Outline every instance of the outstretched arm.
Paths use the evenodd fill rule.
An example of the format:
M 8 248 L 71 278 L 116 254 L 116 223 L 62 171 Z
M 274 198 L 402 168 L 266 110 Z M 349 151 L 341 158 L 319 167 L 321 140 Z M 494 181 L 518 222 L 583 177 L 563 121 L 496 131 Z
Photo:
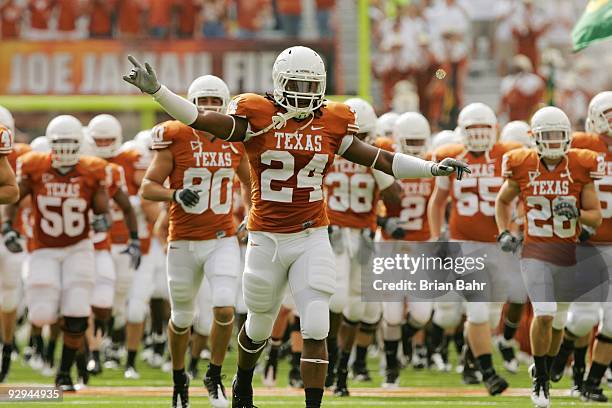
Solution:
M 466 164 L 456 159 L 448 158 L 439 163 L 428 161 L 412 156 L 401 153 L 393 153 L 368 144 L 354 137 L 346 136 L 341 146 L 339 154 L 348 160 L 365 166 L 374 168 L 399 179 L 432 177 L 435 176 L 447 176 L 456 172 L 459 181 L 465 172 L 470 173 L 470 171 Z
M 159 83 L 154 70 L 147 62 L 143 65 L 134 57 L 130 55 L 128 59 L 134 65 L 129 74 L 122 77 L 125 81 L 139 88 L 142 92 L 150 94 L 162 107 L 169 115 L 192 128 L 210 133 L 221 139 L 229 141 L 241 141 L 245 138 L 248 125 L 247 119 L 231 115 L 208 111 L 200 112 L 195 104 L 174 93 Z

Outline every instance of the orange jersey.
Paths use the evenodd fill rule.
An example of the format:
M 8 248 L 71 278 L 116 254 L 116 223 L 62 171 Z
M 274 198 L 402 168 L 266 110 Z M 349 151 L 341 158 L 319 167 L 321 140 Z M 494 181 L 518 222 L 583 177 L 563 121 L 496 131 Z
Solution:
M 404 241 L 416 241 L 421 242 L 429 240 L 430 236 L 429 224 L 427 214 L 427 206 L 435 184 L 435 178 L 421 178 L 419 179 L 410 179 L 398 180 L 402 190 L 400 194 L 401 204 L 401 208 L 388 209 L 387 216 L 399 218 L 400 226 L 405 230 Z M 424 159 L 431 160 L 431 153 L 427 153 Z M 382 236 L 386 239 L 391 239 L 384 231 Z
M 497 194 L 503 183 L 501 171 L 503 154 L 513 149 L 520 148 L 522 144 L 511 142 L 498 142 L 486 153 L 478 155 L 468 151 L 462 144 L 452 144 L 443 146 L 436 150 L 433 155 L 435 162 L 448 157 L 457 158 L 467 162 L 472 174 L 465 174 L 463 180 L 456 180 L 455 176 L 449 176 L 450 183 L 449 188 L 452 203 L 449 224 L 450 239 L 463 241 L 496 242 L 497 230 L 495 218 L 495 201 Z M 474 228 L 475 224 L 479 228 Z
M 331 224 L 342 227 L 357 228 L 361 229 L 368 228 L 372 230 L 376 230 L 376 212 L 381 188 L 374 176 L 373 169 L 349 161 L 337 155 L 325 179 L 327 212 Z M 390 139 L 381 138 L 375 142 L 378 147 L 389 150 Z
M 581 148 L 591 150 L 599 154 L 603 158 L 605 165 L 603 178 L 595 181 L 596 189 L 600 200 L 603 220 L 601 225 L 597 230 L 595 235 L 590 238 L 590 242 L 603 243 L 612 243 L 612 151 L 610 151 L 608 143 L 599 135 L 580 132 L 576 132 L 573 136 L 571 146 L 575 148 Z
M 107 176 L 106 183 L 107 185 L 109 198 L 112 199 L 119 189 L 127 190 L 123 168 L 113 163 L 107 163 L 106 176 Z M 94 246 L 96 250 L 111 250 L 111 238 L 109 232 L 93 233 Z
M 523 258 L 533 258 L 560 265 L 575 265 L 575 246 L 579 232 L 577 220 L 569 220 L 553 215 L 553 208 L 561 200 L 565 199 L 575 201 L 577 208 L 581 207 L 581 195 L 583 186 L 602 176 L 604 162 L 596 153 L 589 150 L 572 148 L 568 152 L 565 159 L 552 170 L 542 163 L 536 149 L 520 149 L 512 151 L 504 156 L 503 165 L 503 176 L 516 182 L 520 189 L 520 199 L 525 207 Z M 558 244 L 550 246 L 546 251 L 546 244 Z
M 139 187 L 135 181 L 135 173 L 140 170 L 146 170 L 141 155 L 137 150 L 131 149 L 127 149 L 119 152 L 115 157 L 108 159 L 109 162 L 116 164 L 123 168 L 128 195 L 133 196 L 138 194 Z M 129 232 L 126 225 L 121 211 L 114 202 L 111 202 L 111 214 L 113 222 L 111 229 L 111 239 L 113 244 L 124 244 L 128 242 L 129 238 Z
M 10 129 L 0 124 L 0 156 L 9 155 L 13 148 L 13 135 Z
M 236 229 L 232 211 L 233 197 L 232 197 L 235 172 L 244 155 L 244 148 L 241 144 L 225 142 L 220 139 L 212 141 L 207 136 L 200 136 L 191 128 L 177 121 L 169 121 L 157 126 L 153 132 L 153 150 L 169 149 L 174 159 L 174 166 L 169 178 L 171 189 L 179 189 L 190 186 L 196 186 L 200 191 L 200 201 L 193 207 L 183 207 L 178 203 L 172 201 L 169 211 L 169 241 L 184 240 L 206 240 L 235 235 Z
M 33 249 L 66 247 L 77 243 L 89 236 L 90 227 L 88 217 L 94 194 L 100 188 L 106 188 L 106 162 L 99 158 L 84 156 L 80 158 L 78 164 L 66 174 L 61 174 L 51 166 L 51 153 L 30 152 L 17 159 L 17 177 L 19 181 L 28 181 L 32 191 L 33 213 Z
M 250 163 L 252 206 L 249 214 L 248 229 L 252 231 L 263 231 L 279 233 L 288 233 L 297 232 L 307 228 L 329 225 L 322 189 L 323 179 L 332 165 L 337 152 L 345 135 L 355 133 L 358 129 L 353 111 L 345 103 L 327 102 L 315 117 L 301 121 L 289 120 L 283 128 L 270 130 L 262 134 L 245 140 L 244 144 Z M 273 116 L 282 112 L 280 107 L 265 97 L 253 94 L 242 94 L 233 99 L 228 108 L 229 114 L 247 118 L 251 132 L 263 130 L 271 124 Z

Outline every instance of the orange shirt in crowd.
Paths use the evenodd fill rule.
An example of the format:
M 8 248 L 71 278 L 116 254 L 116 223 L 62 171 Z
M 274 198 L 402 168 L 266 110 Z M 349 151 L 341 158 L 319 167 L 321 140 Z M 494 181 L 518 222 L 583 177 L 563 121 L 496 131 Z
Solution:
M 335 4 L 335 0 L 316 0 L 316 4 L 317 10 L 330 10 L 334 8 Z
M 13 0 L 10 0 L 0 7 L 0 22 L 1 30 L 0 34 L 2 39 L 15 38 L 19 36 L 19 23 L 21 18 L 22 12 L 21 8 L 15 4 Z
M 177 2 L 178 10 L 178 29 L 181 34 L 188 35 L 192 35 L 195 30 L 196 21 L 197 17 L 200 12 L 201 5 L 198 1 L 194 0 L 183 0 Z
M 115 4 L 115 0 L 94 0 L 91 6 L 90 13 L 90 22 L 89 26 L 90 34 L 101 35 L 110 34 L 112 29 L 111 12 Z
M 50 15 L 52 10 L 53 4 L 51 0 L 30 0 L 28 4 L 28 8 L 30 12 L 30 24 L 32 28 L 46 30 L 44 29 L 48 29 L 48 24 Z
M 238 26 L 242 29 L 250 31 L 257 31 L 261 28 L 259 18 L 260 13 L 270 6 L 270 0 L 237 0 L 237 20 Z
M 141 13 L 144 11 L 145 7 L 143 0 L 119 0 L 117 7 L 120 11 L 118 14 L 118 27 L 120 32 L 126 34 L 138 34 L 141 30 Z
M 301 15 L 301 2 L 293 0 L 276 0 L 277 8 L 279 14 L 292 15 Z
M 170 24 L 170 20 L 173 3 L 173 0 L 149 0 L 149 15 L 148 22 L 150 27 L 168 27 Z
M 76 29 L 76 21 L 79 14 L 79 0 L 56 0 L 56 4 L 58 8 L 58 31 L 72 31 Z

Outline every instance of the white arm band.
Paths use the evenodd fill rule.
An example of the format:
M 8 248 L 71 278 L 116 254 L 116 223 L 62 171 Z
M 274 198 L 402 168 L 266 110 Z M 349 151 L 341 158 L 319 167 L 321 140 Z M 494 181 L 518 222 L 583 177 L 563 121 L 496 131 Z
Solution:
M 430 161 L 428 161 L 412 156 L 400 153 L 395 153 L 392 164 L 392 170 L 393 174 L 397 179 L 418 178 L 424 178 L 433 177 L 432 168 L 435 163 Z
M 372 171 L 373 176 L 378 187 L 380 191 L 382 191 L 386 189 L 392 185 L 395 181 L 394 177 L 378 170 L 374 169 Z
M 163 84 L 160 89 L 152 95 L 153 97 L 168 114 L 177 120 L 187 125 L 193 124 L 197 118 L 199 113 L 197 107 L 192 103 L 180 96 L 175 94 L 166 87 Z
M 436 177 L 435 183 L 438 188 L 445 190 L 449 190 L 450 188 L 450 179 L 448 176 L 444 176 L 442 177 Z

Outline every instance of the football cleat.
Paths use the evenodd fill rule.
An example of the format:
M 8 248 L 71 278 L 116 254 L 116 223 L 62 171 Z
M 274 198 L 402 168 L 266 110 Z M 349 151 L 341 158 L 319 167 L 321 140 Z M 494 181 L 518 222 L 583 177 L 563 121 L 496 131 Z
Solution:
M 153 353 L 149 359 L 149 364 L 151 368 L 161 368 L 164 362 L 164 359 L 162 355 L 155 353 Z
M 585 402 L 589 401 L 598 402 L 608 402 L 608 399 L 601 388 L 597 385 L 590 382 L 591 381 L 585 381 L 581 394 L 581 400 Z
M 205 376 L 203 381 L 208 391 L 208 397 L 211 404 L 214 408 L 225 408 L 229 407 L 229 402 L 227 398 L 221 376 Z
M 55 380 L 55 387 L 65 392 L 75 392 L 76 389 L 71 378 L 69 372 L 59 372 L 57 374 Z
M 352 369 L 353 379 L 359 382 L 368 382 L 372 381 L 372 379 L 370 375 L 366 365 L 362 363 L 359 363 L 355 362 L 352 367 Z
M 237 377 L 235 376 L 232 382 L 232 408 L 257 408 L 253 403 L 253 391 L 251 387 L 248 393 L 239 395 L 237 392 Z
M 528 372 L 532 379 L 532 385 L 531 400 L 536 408 L 546 408 L 550 407 L 550 396 L 549 391 L 550 385 L 548 379 L 543 377 L 535 377 L 535 364 L 533 364 L 529 367 Z
M 172 408 L 190 408 L 189 399 L 189 395 L 188 391 L 189 387 L 189 379 L 185 374 L 185 383 L 181 384 L 174 383 L 173 390 L 172 404 Z
M 53 367 L 47 363 L 44 363 L 44 364 L 40 372 L 42 376 L 49 377 L 53 377 L 55 373 L 55 371 Z
M 331 372 L 328 370 L 325 381 L 325 388 L 328 388 L 333 387 L 336 381 L 336 376 L 335 372 Z
M 387 369 L 385 372 L 385 379 L 382 385 L 382 388 L 389 389 L 394 389 L 399 387 L 399 383 L 400 379 L 399 370 L 397 369 Z
M 502 377 L 497 374 L 494 374 L 486 380 L 484 382 L 486 388 L 489 394 L 493 396 L 500 394 L 507 389 L 509 385 L 507 381 Z
M 577 367 L 572 363 L 572 374 L 573 384 L 570 393 L 571 396 L 576 397 L 580 397 L 581 395 L 584 384 L 585 367 Z
M 501 335 L 497 342 L 497 346 L 499 351 L 503 358 L 503 365 L 505 369 L 509 372 L 513 374 L 517 373 L 519 369 L 519 362 L 515 355 L 513 344 L 512 340 L 505 340 Z
M 427 352 L 425 347 L 421 345 L 414 347 L 411 361 L 412 367 L 417 370 L 427 368 Z M 440 359 L 441 361 L 441 356 Z
M 464 366 L 464 368 L 461 374 L 462 374 L 462 382 L 467 385 L 472 385 L 479 384 L 481 381 L 480 374 L 477 370 L 473 368 L 468 366 Z
M 140 379 L 140 375 L 137 370 L 133 367 L 129 366 L 124 372 L 124 378 L 127 379 L 137 380 Z
M 99 358 L 92 357 L 89 361 L 87 365 L 87 369 L 90 374 L 96 376 L 94 375 L 98 375 L 102 373 L 102 366 L 100 362 Z
M 263 373 L 262 374 L 262 381 L 263 385 L 268 387 L 272 387 L 276 386 L 277 364 L 274 363 L 266 359 L 266 364 L 265 364 Z
M 350 396 L 347 384 L 348 370 L 344 369 L 345 370 L 338 370 L 337 375 L 336 388 L 335 386 L 334 395 L 340 397 L 346 397 Z

